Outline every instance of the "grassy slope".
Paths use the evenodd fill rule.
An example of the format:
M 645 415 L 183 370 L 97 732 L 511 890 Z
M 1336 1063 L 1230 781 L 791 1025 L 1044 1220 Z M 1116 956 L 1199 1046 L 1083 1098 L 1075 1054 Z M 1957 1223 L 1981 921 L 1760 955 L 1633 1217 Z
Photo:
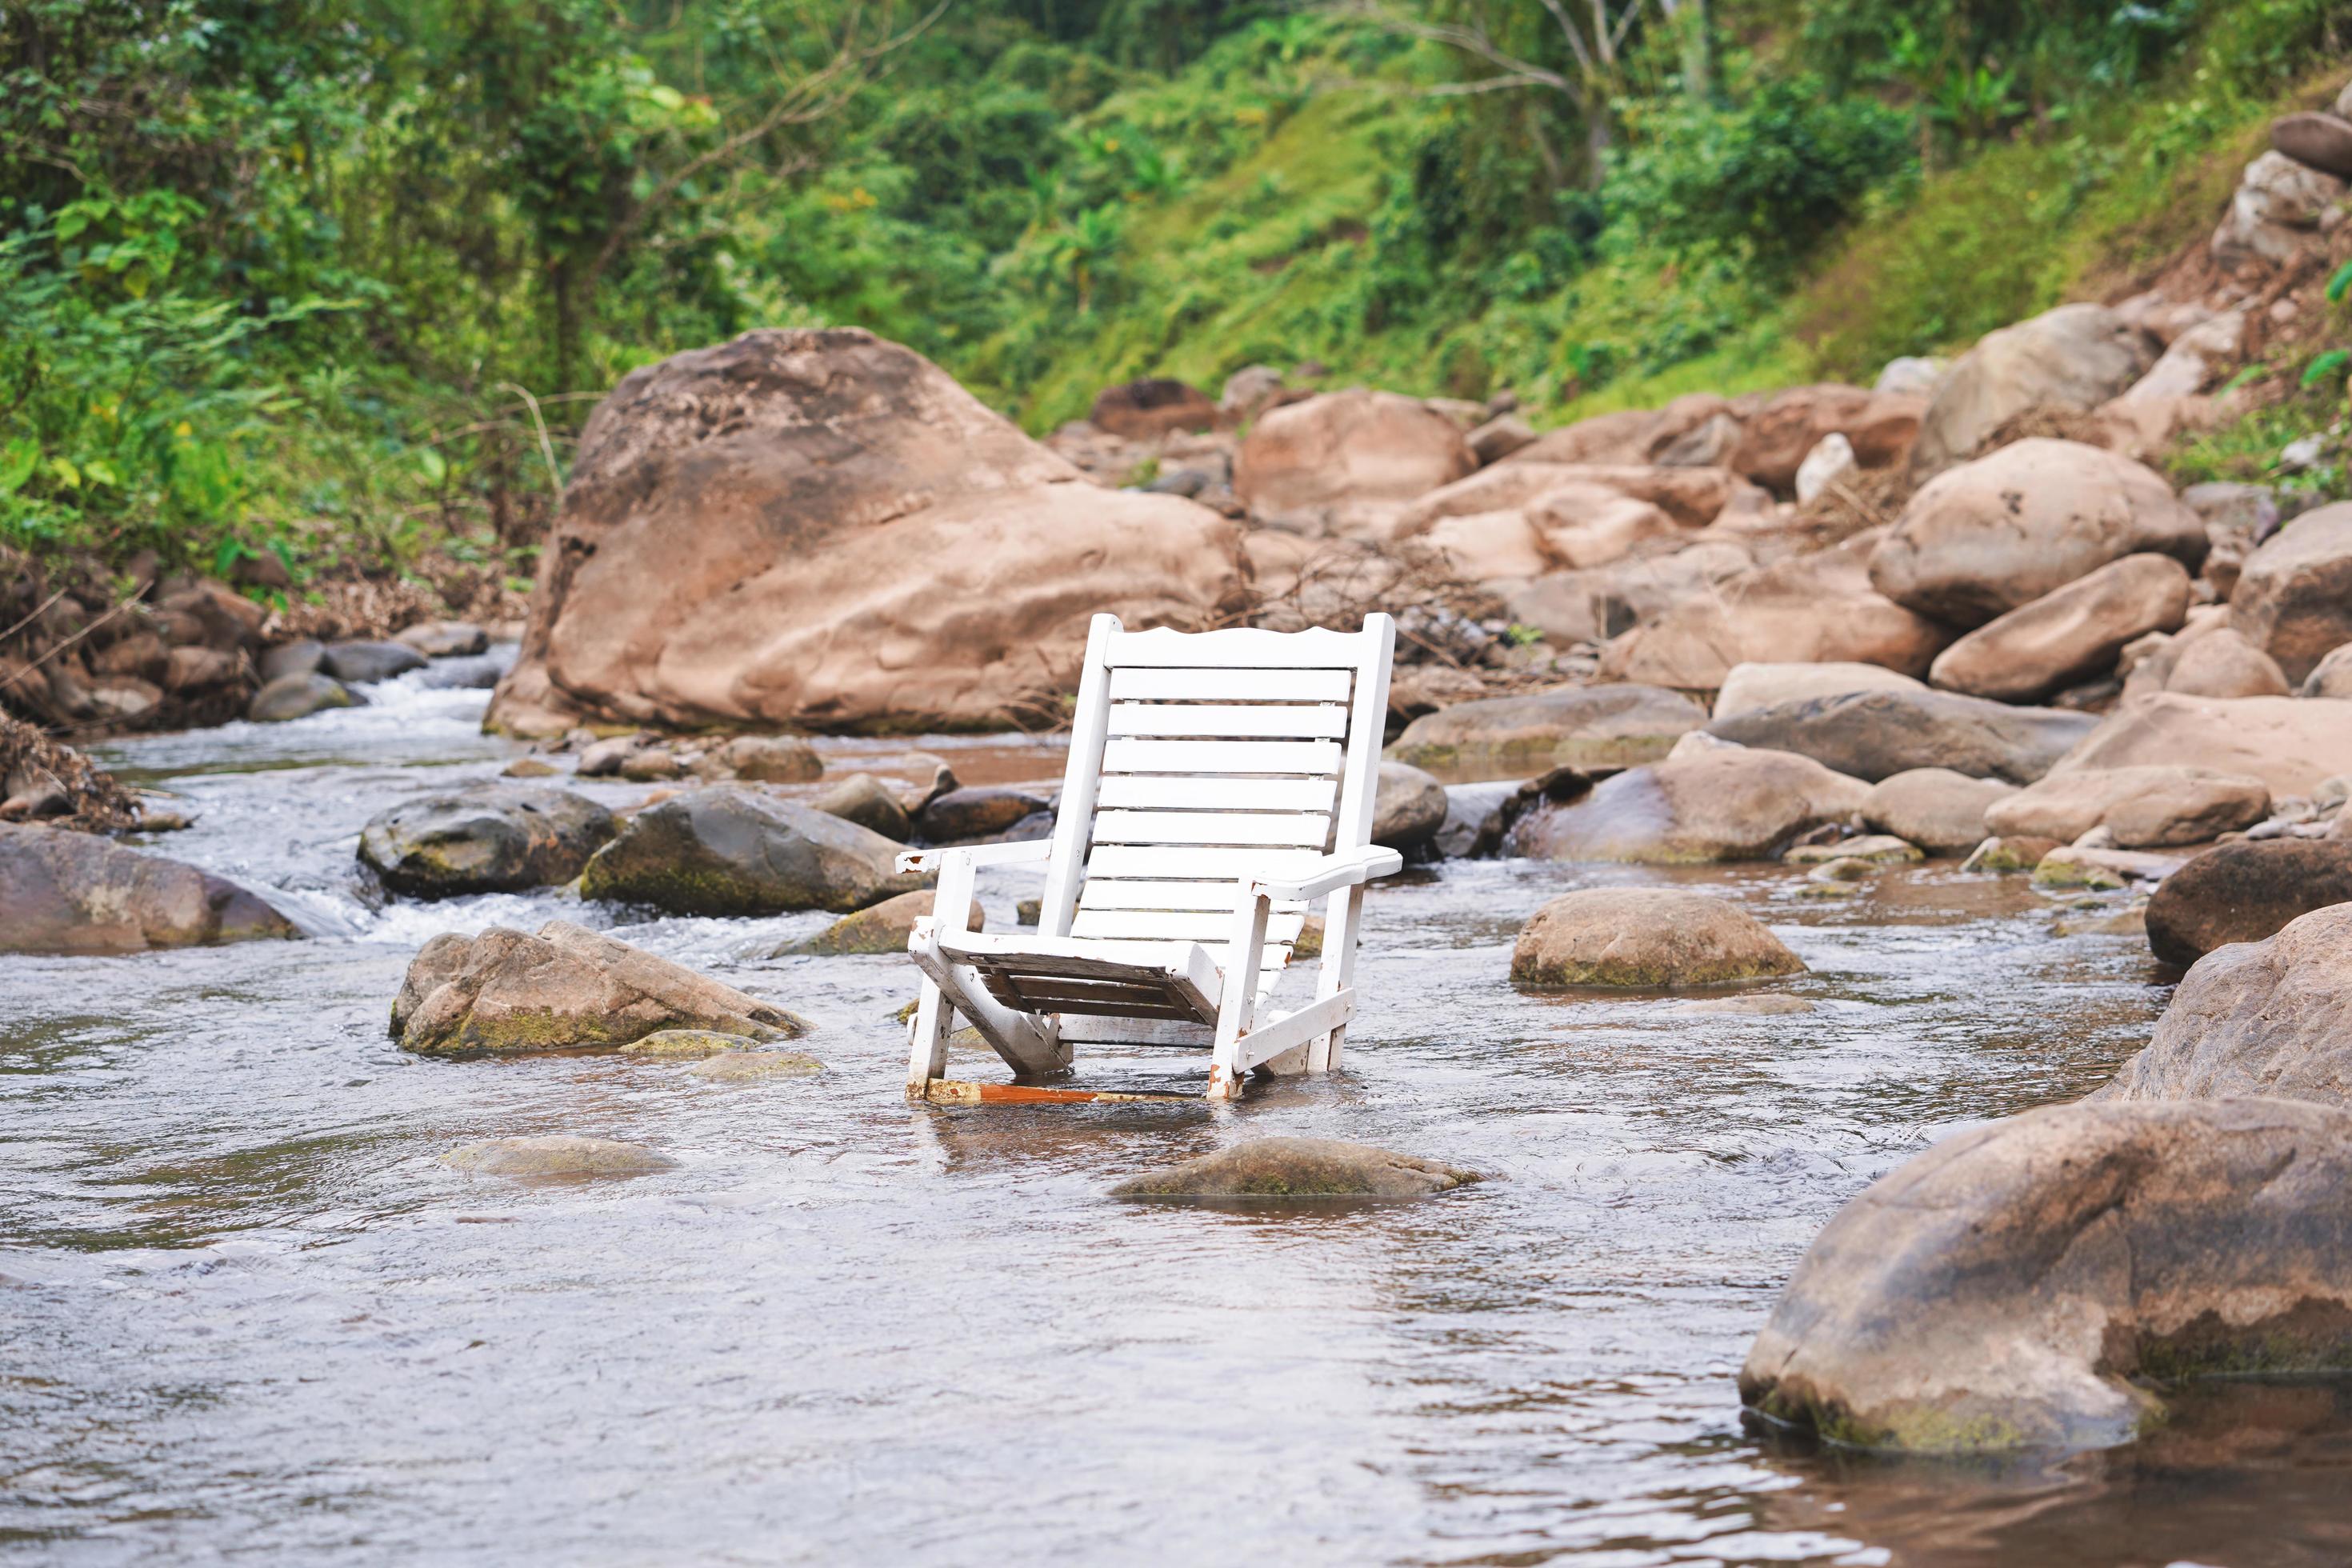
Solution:
M 1560 295 L 1472 315 L 1439 298 L 1378 333 L 1348 329 L 1365 268 L 1361 236 L 1381 205 L 1386 162 L 1382 131 L 1396 116 L 1427 111 L 1415 101 L 1360 89 L 1315 96 L 1223 174 L 1132 214 L 1122 252 L 1126 295 L 1083 322 L 1058 322 L 1048 372 L 1024 389 L 987 388 L 1036 432 L 1083 414 L 1098 387 L 1141 374 L 1172 374 L 1214 392 L 1224 375 L 1249 363 L 1324 358 L 1335 375 L 1429 395 L 1481 393 L 1485 365 L 1541 367 L 1514 379 L 1546 423 L 1661 402 L 1690 390 L 1737 392 L 1829 377 L 1866 382 L 1895 353 L 1951 353 L 1989 331 L 2070 298 L 2111 297 L 2144 284 L 2170 259 L 2201 242 L 2275 112 L 2326 100 L 2343 71 L 2330 64 L 2285 94 L 2246 96 L 2191 65 L 2162 89 L 2126 96 L 2065 131 L 1987 147 L 1960 168 L 1940 172 L 1830 248 L 1792 294 L 1735 302 L 1734 324 L 1689 356 L 1659 364 L 1655 351 L 1587 392 L 1569 370 L 1574 344 L 1651 342 L 1709 285 L 1678 277 L 1673 258 L 1635 250 L 1595 264 Z

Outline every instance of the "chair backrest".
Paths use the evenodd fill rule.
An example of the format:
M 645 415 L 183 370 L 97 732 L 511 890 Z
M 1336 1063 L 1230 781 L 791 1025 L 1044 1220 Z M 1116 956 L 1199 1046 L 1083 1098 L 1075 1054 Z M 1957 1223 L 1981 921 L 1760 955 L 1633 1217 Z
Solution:
M 1394 637 L 1392 618 L 1376 613 L 1355 633 L 1316 628 L 1290 634 L 1245 627 L 1187 635 L 1165 628 L 1128 633 L 1114 616 L 1097 615 L 1092 624 L 1039 926 L 1040 935 L 1224 942 L 1231 932 L 1235 879 L 1248 870 L 1278 876 L 1335 850 L 1370 843 Z M 1303 905 L 1278 906 L 1270 925 L 1265 986 L 1277 975 L 1304 921 Z

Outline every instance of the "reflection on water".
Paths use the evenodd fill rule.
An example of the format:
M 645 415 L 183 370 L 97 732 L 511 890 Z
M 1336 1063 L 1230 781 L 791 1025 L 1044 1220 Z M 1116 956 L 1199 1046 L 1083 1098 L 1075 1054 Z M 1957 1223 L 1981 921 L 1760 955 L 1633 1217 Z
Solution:
M 512 746 L 476 733 L 481 692 L 382 688 L 373 707 L 278 726 L 138 740 L 112 754 L 190 797 L 202 819 L 167 849 L 272 891 L 324 937 L 126 960 L 0 959 L 1 1540 L 44 1562 L 179 1561 L 242 1552 L 302 1562 L 1226 1562 L 1242 1543 L 1280 1563 L 2340 1563 L 2348 1413 L 2336 1388 L 2268 1384 L 2211 1389 L 2142 1447 L 2037 1469 L 1892 1465 L 1777 1449 L 1741 1432 L 1732 1375 L 1798 1255 L 1840 1203 L 1927 1142 L 1971 1121 L 2079 1095 L 2140 1043 L 2164 992 L 2140 944 L 2049 935 L 2049 903 L 2020 882 L 1907 868 L 1826 905 L 1777 867 L 1680 871 L 1505 862 L 1450 864 L 1370 894 L 1361 1018 L 1342 1077 L 1278 1084 L 1241 1105 L 913 1110 L 898 1100 L 908 968 L 895 958 L 760 957 L 825 919 L 654 920 L 547 893 L 388 904 L 352 874 L 359 824 L 398 799 L 492 775 Z M 383 1029 L 405 961 L 432 932 L 560 916 L 599 925 L 811 1017 L 818 1079 L 713 1084 L 670 1062 L 593 1055 L 450 1062 L 404 1057 Z M 1578 885 L 1664 880 L 1712 887 L 1759 914 L 1809 962 L 1798 1015 L 1694 1015 L 1667 998 L 1518 994 L 1504 981 L 1512 934 L 1543 900 Z M 1359 1138 L 1476 1167 L 1499 1179 L 1423 1205 L 1314 1215 L 1121 1206 L 1102 1195 L 1119 1177 L 1239 1138 L 1276 1132 Z M 627 1182 L 546 1188 L 459 1175 L 437 1156 L 471 1138 L 562 1131 L 639 1140 L 676 1156 L 677 1170 Z M 972 783 L 1053 778 L 1050 744 L 923 741 Z M 903 742 L 824 742 L 835 769 L 929 775 Z M 991 926 L 1007 925 L 1035 874 L 989 873 L 980 887 Z M 646 786 L 589 785 L 621 805 Z

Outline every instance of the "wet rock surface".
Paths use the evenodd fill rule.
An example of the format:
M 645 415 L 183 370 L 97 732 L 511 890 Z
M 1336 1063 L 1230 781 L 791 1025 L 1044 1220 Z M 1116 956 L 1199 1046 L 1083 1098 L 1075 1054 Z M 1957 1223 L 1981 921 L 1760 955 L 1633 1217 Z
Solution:
M 1968 855 L 1990 835 L 1986 814 L 1991 806 L 2016 795 L 2017 787 L 1998 779 L 1976 778 L 1944 767 L 1916 768 L 1890 775 L 1873 786 L 1858 808 L 1863 820 L 1873 828 L 1916 845 L 1932 855 Z
M 2126 848 L 2169 847 L 2206 843 L 2262 820 L 2270 811 L 2271 793 L 2260 778 L 2190 766 L 2136 766 L 2106 769 L 2076 769 L 2053 773 L 1986 809 L 1987 830 L 1996 835 L 2042 837 L 2070 843 L 2105 826 L 2116 847 Z
M 1681 693 L 1639 685 L 1603 685 L 1463 702 L 1412 721 L 1390 750 L 1391 759 L 1423 769 L 1528 773 L 1559 766 L 1587 768 L 1629 767 L 1663 757 L 1681 736 L 1706 724 L 1706 710 Z
M 443 1163 L 469 1173 L 520 1178 L 590 1178 L 641 1175 L 676 1168 L 677 1162 L 642 1145 L 621 1141 L 566 1134 L 495 1139 L 458 1147 L 443 1157 Z
M 1432 841 L 1446 824 L 1450 805 L 1446 790 L 1429 773 L 1405 763 L 1384 761 L 1378 767 L 1374 817 L 1370 838 L 1374 844 L 1402 850 L 1417 849 Z
M 247 941 L 292 938 L 300 934 L 289 921 L 256 894 L 230 881 L 176 860 L 143 853 L 89 834 L 44 826 L 0 823 L 0 951 L 26 953 L 121 953 Z
M 1803 963 L 1752 915 L 1719 899 L 1681 889 L 1587 889 L 1549 900 L 1521 930 L 1513 951 L 1510 978 L 1521 984 L 1664 988 L 1709 985 L 1804 973 Z
M 2352 901 L 2352 839 L 2274 839 L 2222 845 L 2195 857 L 2160 885 L 2148 908 L 2147 925 L 2150 947 L 2158 958 L 2173 964 L 2190 965 L 2228 943 L 2262 942 L 2307 912 Z M 2352 1032 L 2352 1013 L 2347 1014 L 2346 1028 Z
M 586 861 L 618 831 L 611 811 L 592 800 L 562 790 L 511 785 L 482 787 L 410 802 L 373 817 L 362 832 L 358 855 L 394 893 L 419 898 L 440 898 L 563 883 L 579 875 Z
M 714 786 L 688 792 L 636 813 L 588 863 L 581 877 L 583 897 L 649 905 L 680 914 L 751 915 L 818 908 L 847 912 L 912 889 L 918 879 L 895 872 L 898 844 L 840 817 L 732 786 Z
M 1941 1453 L 2100 1447 L 2124 1441 L 2162 1416 L 2162 1398 L 2144 1379 L 2337 1369 L 2352 1357 L 2352 1208 L 2342 1196 L 2352 1178 L 2352 1114 L 2311 1103 L 2255 1099 L 2160 1103 L 2096 1103 L 2037 1110 L 1948 1138 L 1874 1184 L 1845 1206 L 1813 1242 L 1749 1353 L 1739 1378 L 1742 1401 L 1762 1415 L 1847 1446 Z
M 504 1053 L 624 1045 L 660 1030 L 685 1027 L 709 1029 L 765 1040 L 795 1037 L 808 1026 L 792 1014 L 627 943 L 558 920 L 531 934 L 496 926 L 473 938 L 445 934 L 427 943 L 412 963 L 392 1011 L 392 1031 L 404 1049 L 430 1054 Z
M 1112 1196 L 1129 1200 L 1309 1202 L 1356 1199 L 1410 1199 L 1435 1194 L 1478 1181 L 1478 1175 L 1432 1161 L 1353 1142 L 1316 1138 L 1268 1137 L 1254 1139 L 1155 1173 L 1123 1181 L 1111 1190 Z

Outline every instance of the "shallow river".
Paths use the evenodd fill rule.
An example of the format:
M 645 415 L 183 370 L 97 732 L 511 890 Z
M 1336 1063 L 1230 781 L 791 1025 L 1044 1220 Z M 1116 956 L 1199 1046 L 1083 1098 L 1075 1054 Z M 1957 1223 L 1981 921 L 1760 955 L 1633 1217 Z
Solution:
M 2053 935 L 2053 903 L 2012 879 L 1898 871 L 1852 902 L 1816 903 L 1778 866 L 1689 872 L 1516 862 L 1451 863 L 1375 889 L 1360 974 L 1368 998 L 1341 1076 L 1257 1089 L 1230 1111 L 1196 1105 L 941 1110 L 902 1103 L 904 960 L 763 956 L 825 919 L 650 920 L 550 894 L 384 905 L 354 875 L 359 826 L 391 803 L 494 773 L 513 748 L 476 732 L 484 694 L 393 685 L 367 710 L 121 743 L 107 759 L 202 813 L 164 850 L 270 891 L 317 939 L 110 960 L 0 960 L 0 1552 L 45 1563 L 2317 1563 L 2352 1560 L 2350 1397 L 2326 1384 L 2215 1387 L 2153 1442 L 2061 1465 L 1960 1466 L 1810 1455 L 1742 1433 L 1732 1378 L 1801 1249 L 1844 1199 L 1932 1140 L 1969 1123 L 2084 1093 L 2142 1041 L 2167 993 L 2138 940 Z M 385 1035 L 386 1011 L 409 956 L 432 933 L 562 918 L 604 928 L 804 1015 L 823 1077 L 729 1085 L 660 1061 L 587 1055 L 452 1061 L 405 1057 Z M 1684 1012 L 1675 1001 L 1520 995 L 1505 980 L 1515 929 L 1550 895 L 1579 886 L 1673 879 L 1738 899 L 1804 956 L 1810 1014 L 1746 1017 Z M 1478 1168 L 1495 1180 L 1413 1205 L 1310 1215 L 1123 1206 L 1104 1195 L 1118 1178 L 1237 1139 L 1278 1132 L 1355 1138 Z M 457 1173 L 438 1156 L 470 1139 L 562 1131 L 636 1140 L 675 1155 L 678 1170 L 631 1181 L 535 1186 Z M 971 782 L 1054 777 L 1059 754 L 1038 744 L 928 741 Z M 835 770 L 902 767 L 888 742 L 824 742 Z M 990 927 L 1007 927 L 1034 875 L 982 879 Z

